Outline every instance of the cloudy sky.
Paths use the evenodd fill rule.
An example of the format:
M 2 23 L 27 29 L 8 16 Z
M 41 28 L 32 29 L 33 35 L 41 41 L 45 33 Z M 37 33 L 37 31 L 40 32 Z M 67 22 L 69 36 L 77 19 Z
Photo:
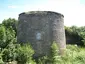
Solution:
M 74 25 L 79 26 L 85 26 L 85 0 L 0 0 L 0 23 L 5 19 L 9 18 L 9 17 L 18 19 L 18 14 L 23 13 L 21 12 L 34 11 L 53 11 L 61 13 L 64 15 L 64 23 L 66 26 L 70 26 Z

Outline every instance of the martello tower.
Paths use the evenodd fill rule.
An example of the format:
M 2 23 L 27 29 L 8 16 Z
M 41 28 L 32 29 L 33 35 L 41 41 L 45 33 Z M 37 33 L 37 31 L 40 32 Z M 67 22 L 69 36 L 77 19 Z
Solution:
M 19 14 L 19 20 L 18 25 L 17 38 L 18 42 L 22 43 L 29 42 L 30 42 L 30 43 L 33 47 L 33 48 L 35 51 L 35 56 L 46 55 L 48 55 L 50 51 L 50 47 L 53 41 L 54 41 L 58 44 L 60 51 L 60 52 L 64 49 L 66 48 L 65 36 L 64 23 L 64 18 L 63 20 L 64 16 L 62 14 L 50 11 L 30 11 L 32 12 L 28 12 Z

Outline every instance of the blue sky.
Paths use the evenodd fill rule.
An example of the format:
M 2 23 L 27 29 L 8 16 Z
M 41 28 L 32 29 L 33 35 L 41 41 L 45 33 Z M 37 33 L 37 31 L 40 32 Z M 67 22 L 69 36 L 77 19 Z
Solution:
M 80 26 L 85 26 L 85 0 L 0 0 L 0 23 L 5 19 L 9 18 L 9 17 L 13 18 L 18 19 L 18 15 L 23 12 L 32 11 L 37 11 L 35 10 L 42 11 L 53 11 L 61 13 L 64 15 L 64 24 L 67 26 L 75 25 Z

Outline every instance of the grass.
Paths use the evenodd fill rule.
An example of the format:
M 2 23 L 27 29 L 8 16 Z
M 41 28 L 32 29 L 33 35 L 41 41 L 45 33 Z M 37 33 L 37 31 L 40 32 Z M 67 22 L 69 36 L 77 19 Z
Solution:
M 67 45 L 67 48 L 64 56 L 62 56 L 58 54 L 59 52 L 58 47 L 57 49 L 55 45 L 53 45 L 52 50 L 52 56 L 49 58 L 50 57 L 46 57 L 45 60 L 43 56 L 42 59 L 38 59 L 40 60 L 38 64 L 81 64 L 85 64 L 85 48 L 84 47 L 80 47 L 76 45 Z M 47 62 L 48 63 L 46 63 L 46 62 Z
M 61 57 L 60 55 L 60 58 L 56 58 L 58 57 L 54 58 L 57 60 L 56 63 L 57 64 L 85 64 L 85 48 L 81 47 L 79 47 L 76 45 L 67 45 L 66 53 L 65 56 Z
M 50 60 L 50 63 L 44 63 L 46 62 L 43 63 L 41 59 L 41 61 L 42 63 L 40 64 L 85 64 L 85 48 L 84 47 L 80 47 L 76 45 L 67 45 L 65 53 L 66 54 L 62 56 L 58 54 L 60 53 L 59 52 L 58 48 L 55 43 L 54 43 L 51 48 L 52 48 L 52 55 L 49 59 L 49 56 L 47 60 Z M 43 60 L 47 61 L 44 59 L 43 59 Z

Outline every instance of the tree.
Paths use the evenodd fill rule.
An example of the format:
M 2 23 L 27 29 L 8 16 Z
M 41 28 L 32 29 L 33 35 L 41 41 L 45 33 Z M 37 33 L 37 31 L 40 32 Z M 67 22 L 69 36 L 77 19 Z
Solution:
M 2 24 L 7 28 L 8 28 L 12 27 L 13 29 L 13 31 L 14 29 L 16 33 L 17 31 L 17 26 L 18 20 L 10 18 L 8 19 L 6 19 L 2 21 Z
M 13 27 L 7 28 L 5 26 L 1 25 L 0 28 L 0 46 L 1 48 L 5 48 L 9 43 L 10 41 L 11 43 L 12 39 L 14 44 L 16 41 L 15 31 L 11 28 Z
M 6 30 L 4 26 L 2 24 L 0 27 L 0 46 L 1 48 L 5 46 L 6 44 L 5 45 L 7 37 L 6 36 Z

